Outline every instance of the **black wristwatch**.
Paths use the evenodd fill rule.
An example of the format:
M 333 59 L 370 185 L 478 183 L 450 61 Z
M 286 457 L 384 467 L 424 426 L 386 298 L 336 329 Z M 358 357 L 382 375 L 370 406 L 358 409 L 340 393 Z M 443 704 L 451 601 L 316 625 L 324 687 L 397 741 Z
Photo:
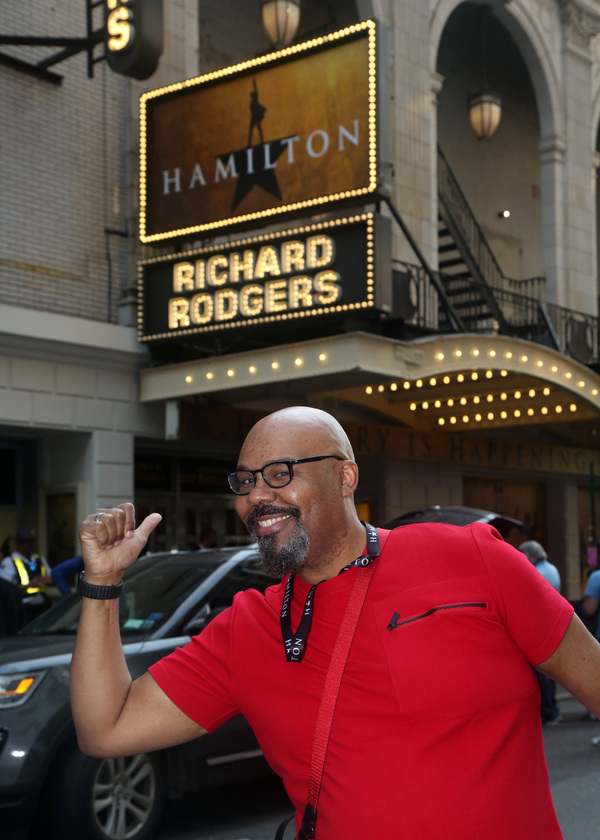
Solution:
M 91 584 L 83 580 L 84 571 L 82 571 L 77 581 L 77 591 L 84 597 L 96 600 L 101 600 L 114 599 L 120 596 L 123 586 L 123 580 L 117 584 L 104 586 Z

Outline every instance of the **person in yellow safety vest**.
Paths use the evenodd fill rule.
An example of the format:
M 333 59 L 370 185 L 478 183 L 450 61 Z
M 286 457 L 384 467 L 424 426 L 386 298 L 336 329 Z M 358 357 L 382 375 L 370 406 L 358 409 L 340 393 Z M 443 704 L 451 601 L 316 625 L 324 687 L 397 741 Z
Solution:
M 18 586 L 28 621 L 45 610 L 50 603 L 45 591 L 46 586 L 50 573 L 50 568 L 45 558 L 39 555 L 35 550 L 35 532 L 25 526 L 20 526 L 16 536 L 16 550 L 11 554 L 3 559 L 0 565 L 0 577 L 10 581 Z

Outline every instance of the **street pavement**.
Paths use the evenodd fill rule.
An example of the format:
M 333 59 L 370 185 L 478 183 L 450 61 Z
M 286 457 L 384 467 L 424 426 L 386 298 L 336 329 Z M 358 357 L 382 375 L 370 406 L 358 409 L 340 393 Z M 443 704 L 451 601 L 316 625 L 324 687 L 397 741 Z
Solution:
M 557 697 L 563 720 L 557 727 L 544 727 L 544 739 L 552 793 L 557 814 L 565 840 L 598 840 L 600 836 L 600 747 L 592 746 L 591 739 L 600 733 L 600 723 L 590 720 L 587 710 L 560 687 Z

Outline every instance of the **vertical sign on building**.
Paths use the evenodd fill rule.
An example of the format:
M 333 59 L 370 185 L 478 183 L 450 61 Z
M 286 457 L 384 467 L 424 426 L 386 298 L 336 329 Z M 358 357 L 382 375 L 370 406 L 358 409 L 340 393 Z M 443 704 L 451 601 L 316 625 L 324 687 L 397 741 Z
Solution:
M 106 60 L 113 71 L 138 79 L 146 79 L 156 70 L 163 47 L 163 21 L 162 0 L 104 0 L 106 36 Z

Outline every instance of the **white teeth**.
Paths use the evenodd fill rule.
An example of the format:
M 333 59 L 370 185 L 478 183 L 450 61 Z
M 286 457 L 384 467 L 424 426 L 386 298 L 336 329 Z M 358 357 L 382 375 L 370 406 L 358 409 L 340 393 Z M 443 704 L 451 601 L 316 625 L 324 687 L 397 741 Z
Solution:
M 265 520 L 261 520 L 262 527 L 269 527 L 274 524 L 278 522 L 282 521 L 290 517 L 290 515 L 286 515 L 284 516 L 280 516 Z

